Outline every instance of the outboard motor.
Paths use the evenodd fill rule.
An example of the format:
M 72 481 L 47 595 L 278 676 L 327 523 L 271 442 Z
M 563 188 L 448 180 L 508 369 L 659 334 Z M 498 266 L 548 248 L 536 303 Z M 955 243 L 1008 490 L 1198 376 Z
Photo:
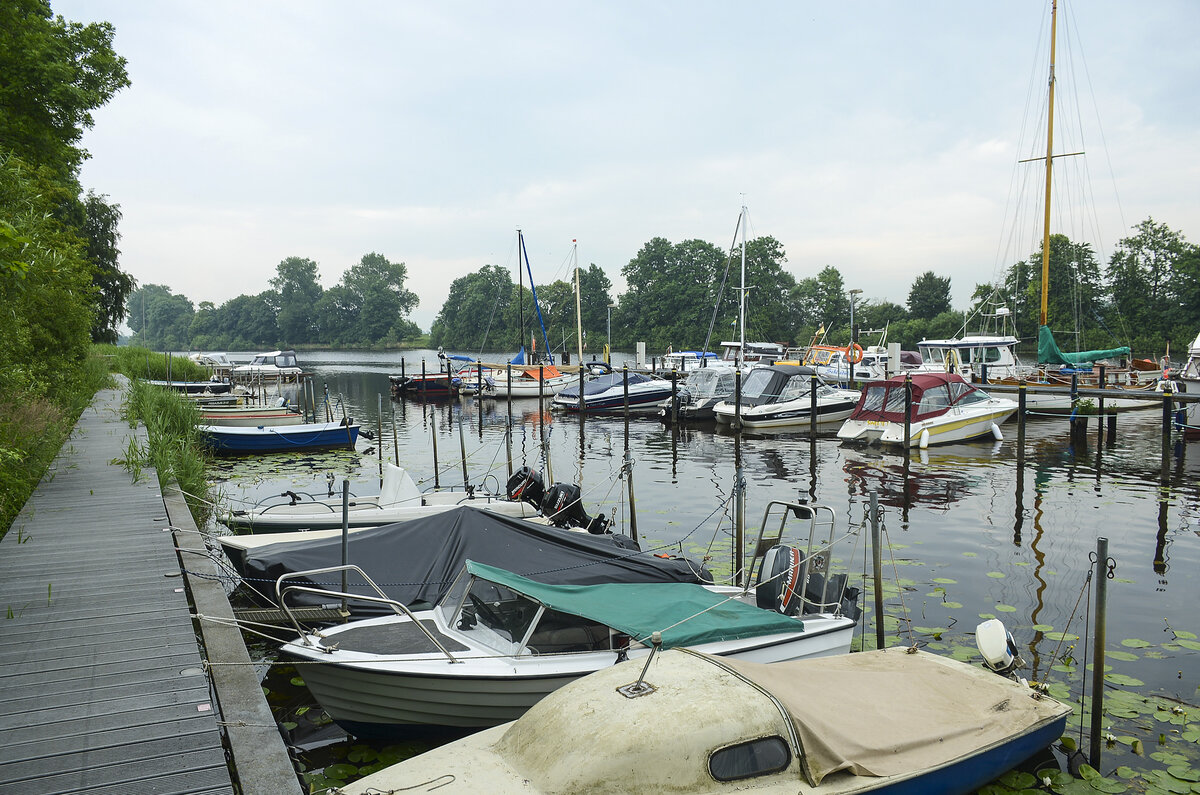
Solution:
M 979 624 L 976 630 L 976 643 L 987 667 L 1000 674 L 1009 674 L 1022 662 L 1018 654 L 1016 645 L 1011 634 L 999 619 L 990 619 Z
M 538 472 L 530 467 L 524 466 L 514 472 L 507 482 L 506 487 L 506 492 L 509 499 L 525 501 L 534 507 L 540 510 L 544 495 L 544 486 L 542 478 Z
M 543 515 L 554 525 L 561 528 L 573 527 L 584 528 L 591 534 L 604 534 L 607 529 L 607 518 L 602 514 L 595 517 L 588 516 L 581 506 L 581 488 L 577 485 L 561 483 L 554 483 L 546 490 L 540 508 Z
M 756 603 L 758 607 L 769 610 L 774 610 L 784 615 L 795 615 L 799 613 L 802 600 L 800 596 L 804 583 L 799 581 L 805 575 L 802 555 L 800 551 L 787 545 L 776 545 L 768 550 L 764 556 L 755 584 Z

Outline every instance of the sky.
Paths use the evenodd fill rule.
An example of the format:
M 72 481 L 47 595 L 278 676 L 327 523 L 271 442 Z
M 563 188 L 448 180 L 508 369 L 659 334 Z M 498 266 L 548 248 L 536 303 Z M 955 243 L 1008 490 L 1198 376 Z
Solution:
M 1043 155 L 1050 0 L 816 3 L 809 0 L 610 2 L 211 0 L 52 0 L 53 11 L 74 22 L 111 21 L 132 84 L 95 113 L 81 182 L 121 206 L 121 268 L 143 284 L 163 284 L 197 304 L 262 292 L 289 255 L 314 259 L 326 289 L 367 252 L 405 263 L 420 304 L 411 319 L 427 330 L 446 299 L 451 281 L 489 264 L 514 267 L 517 228 L 522 229 L 537 284 L 568 277 L 571 261 L 602 266 L 621 293 L 621 270 L 652 237 L 730 245 L 742 204 L 748 208 L 749 236 L 772 235 L 784 245 L 788 270 L 801 280 L 832 264 L 864 299 L 904 304 L 913 281 L 926 270 L 950 277 L 954 307 L 965 310 L 973 290 L 1040 246 L 1040 203 L 1044 166 L 1017 161 Z M 1057 230 L 1094 244 L 1102 260 L 1147 216 L 1200 242 L 1200 3 L 1189 0 L 1060 2 L 1055 151 L 1087 154 L 1055 161 Z M 1072 221 L 1059 208 L 1075 197 L 1086 210 Z

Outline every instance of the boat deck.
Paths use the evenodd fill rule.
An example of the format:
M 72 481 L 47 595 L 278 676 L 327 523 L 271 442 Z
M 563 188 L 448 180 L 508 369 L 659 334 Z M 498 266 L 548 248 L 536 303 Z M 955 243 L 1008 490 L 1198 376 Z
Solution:
M 207 793 L 234 793 L 234 789 L 183 583 L 163 500 L 153 471 L 144 471 L 138 482 L 112 460 L 124 457 L 128 437 L 145 438 L 144 428 L 132 429 L 119 418 L 122 390 L 103 390 L 81 416 L 75 430 L 0 545 L 0 793 Z

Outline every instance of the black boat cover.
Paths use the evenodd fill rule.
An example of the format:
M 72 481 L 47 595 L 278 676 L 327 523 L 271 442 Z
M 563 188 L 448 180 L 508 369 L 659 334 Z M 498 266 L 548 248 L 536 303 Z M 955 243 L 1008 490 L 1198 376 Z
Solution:
M 357 531 L 348 535 L 348 562 L 361 568 L 390 598 L 409 606 L 433 605 L 444 595 L 468 559 L 510 571 L 539 582 L 555 584 L 593 584 L 611 582 L 712 582 L 711 574 L 700 564 L 682 557 L 642 552 L 630 538 L 617 534 L 596 535 L 560 529 L 465 506 L 423 518 Z M 242 559 L 231 553 L 231 560 L 248 584 L 274 602 L 275 582 L 282 574 L 341 565 L 341 535 L 323 539 L 283 541 L 254 549 Z M 340 591 L 340 572 L 289 581 Z M 332 604 L 338 600 L 305 593 L 294 593 L 288 596 L 288 605 Z M 351 601 L 351 613 L 362 616 L 390 613 L 386 606 Z M 375 595 L 353 571 L 348 576 L 349 592 Z

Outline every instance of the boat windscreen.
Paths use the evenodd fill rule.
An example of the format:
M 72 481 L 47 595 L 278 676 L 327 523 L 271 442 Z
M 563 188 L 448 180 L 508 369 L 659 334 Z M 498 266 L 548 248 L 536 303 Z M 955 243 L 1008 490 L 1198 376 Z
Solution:
M 769 391 L 776 375 L 774 371 L 766 369 L 758 369 L 751 371 L 742 386 L 741 394 L 743 398 L 758 398 L 770 396 L 773 392 Z

